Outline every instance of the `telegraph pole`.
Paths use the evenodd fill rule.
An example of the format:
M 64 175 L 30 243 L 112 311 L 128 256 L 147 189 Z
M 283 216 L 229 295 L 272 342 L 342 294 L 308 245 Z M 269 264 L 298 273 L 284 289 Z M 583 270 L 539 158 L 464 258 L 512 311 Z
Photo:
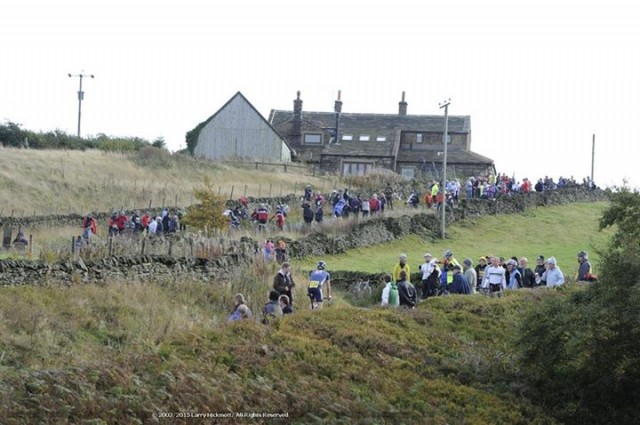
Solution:
M 77 133 L 77 137 L 80 138 L 81 136 L 81 111 L 82 101 L 84 97 L 84 93 L 82 89 L 82 81 L 84 77 L 94 78 L 94 74 L 82 74 L 84 73 L 77 74 L 73 74 L 69 73 L 68 76 L 70 78 L 75 77 L 79 77 L 79 89 L 77 93 L 78 97 L 78 114 Z
M 443 177 L 441 189 L 443 194 L 443 203 L 441 206 L 441 235 L 442 239 L 445 239 L 446 206 L 447 202 L 446 201 L 447 165 L 448 124 L 448 107 L 450 104 L 451 99 L 448 99 L 439 104 L 440 109 L 444 108 L 444 120 L 445 124 L 443 138 L 444 149 L 443 168 Z
M 594 178 L 594 171 L 595 151 L 595 134 L 593 134 L 592 141 L 592 152 L 591 171 L 591 183 L 593 186 Z

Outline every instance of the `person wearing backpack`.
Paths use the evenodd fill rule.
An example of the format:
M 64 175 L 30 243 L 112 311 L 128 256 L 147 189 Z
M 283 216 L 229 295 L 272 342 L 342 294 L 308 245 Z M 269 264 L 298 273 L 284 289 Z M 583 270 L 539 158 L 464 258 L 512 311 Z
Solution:
M 399 291 L 396 282 L 391 281 L 393 282 L 390 282 L 390 287 L 388 299 L 388 305 L 394 307 L 398 307 L 399 305 Z

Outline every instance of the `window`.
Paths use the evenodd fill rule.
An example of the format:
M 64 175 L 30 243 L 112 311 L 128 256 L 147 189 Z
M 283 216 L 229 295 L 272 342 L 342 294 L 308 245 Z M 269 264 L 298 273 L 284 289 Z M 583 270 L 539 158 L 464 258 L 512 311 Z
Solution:
M 413 167 L 401 167 L 401 174 L 406 180 L 410 180 L 414 178 L 415 178 L 415 168 Z
M 359 138 L 360 141 L 370 141 L 370 136 L 368 135 L 360 135 Z
M 321 144 L 322 142 L 322 134 L 316 133 L 306 133 L 304 136 L 304 143 L 307 144 Z
M 372 165 L 371 163 L 343 162 L 343 176 L 355 175 L 359 175 L 360 176 L 366 174 L 371 169 Z
M 423 143 L 423 134 L 421 133 L 417 133 L 416 136 L 416 143 Z
M 386 136 L 377 136 L 375 141 L 382 142 L 386 141 Z
M 353 135 L 347 134 L 343 134 L 342 136 L 342 140 L 345 141 L 352 141 L 353 139 Z

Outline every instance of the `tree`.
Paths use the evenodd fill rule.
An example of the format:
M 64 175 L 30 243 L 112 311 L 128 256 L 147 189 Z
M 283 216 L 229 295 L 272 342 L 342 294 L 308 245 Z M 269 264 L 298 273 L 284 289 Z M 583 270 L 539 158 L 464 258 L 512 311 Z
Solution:
M 186 143 L 188 152 L 192 155 L 194 154 L 194 150 L 196 146 L 199 135 L 202 129 L 206 125 L 207 121 L 199 123 L 195 128 L 188 132 L 187 131 L 185 139 Z
M 213 182 L 205 175 L 203 182 L 203 186 L 199 188 L 194 188 L 194 197 L 200 202 L 188 208 L 186 214 L 182 221 L 189 226 L 206 231 L 206 236 L 211 236 L 215 230 L 220 230 L 225 228 L 227 224 L 227 220 L 223 213 L 226 207 L 224 198 L 214 192 Z
M 164 149 L 166 148 L 166 143 L 163 137 L 159 137 L 153 141 L 152 144 L 153 147 Z
M 640 193 L 623 188 L 610 194 L 611 203 L 600 219 L 600 229 L 616 226 L 617 230 L 601 254 L 600 280 L 583 290 L 555 291 L 523 317 L 517 344 L 520 350 L 521 367 L 533 401 L 544 406 L 565 424 L 596 423 L 635 423 L 640 414 L 640 334 Z

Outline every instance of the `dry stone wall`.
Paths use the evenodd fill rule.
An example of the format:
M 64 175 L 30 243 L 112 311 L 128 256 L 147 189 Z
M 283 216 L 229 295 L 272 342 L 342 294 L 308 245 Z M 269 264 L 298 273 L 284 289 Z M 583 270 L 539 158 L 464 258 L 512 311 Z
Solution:
M 172 279 L 181 276 L 204 281 L 223 280 L 229 277 L 236 267 L 250 265 L 255 257 L 256 241 L 245 237 L 236 246 L 234 253 L 209 259 L 190 257 L 152 256 L 115 256 L 99 260 L 85 261 L 80 260 L 51 263 L 22 259 L 0 259 L 0 285 L 43 284 L 50 282 L 90 283 L 103 281 L 113 278 L 121 278 L 135 280 L 160 280 L 164 278 Z M 431 214 L 418 214 L 399 218 L 377 217 L 362 221 L 346 234 L 331 238 L 323 233 L 313 233 L 298 240 L 287 240 L 290 258 L 299 258 L 342 253 L 349 249 L 368 246 L 393 240 L 411 234 L 416 234 L 426 238 L 436 238 L 439 234 L 439 218 Z M 497 200 L 479 200 L 463 201 L 449 218 L 451 222 L 466 217 L 518 213 L 530 208 L 565 204 L 571 202 L 591 202 L 607 200 L 606 194 L 599 190 L 591 191 L 570 189 L 501 198 Z M 345 286 L 357 280 L 369 280 L 373 283 L 381 280 L 381 275 L 367 275 L 333 271 L 332 276 L 337 286 Z M 412 275 L 412 281 L 419 278 Z

